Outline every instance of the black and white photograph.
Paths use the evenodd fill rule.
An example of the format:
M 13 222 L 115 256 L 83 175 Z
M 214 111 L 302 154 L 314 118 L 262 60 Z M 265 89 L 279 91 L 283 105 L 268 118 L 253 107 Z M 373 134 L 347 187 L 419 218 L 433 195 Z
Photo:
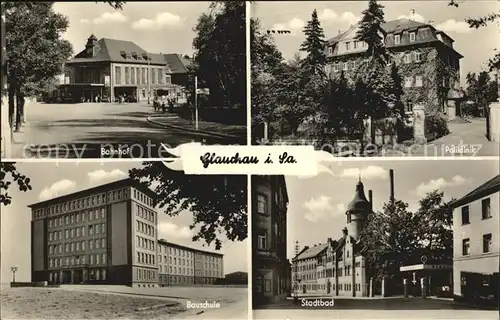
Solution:
M 500 234 L 499 228 L 500 180 L 498 160 L 455 160 L 451 161 L 423 160 L 393 161 L 383 160 L 369 163 L 365 161 L 347 161 L 325 164 L 321 173 L 314 177 L 282 176 L 252 176 L 252 243 L 253 319 L 386 319 L 390 318 L 447 319 L 494 319 L 498 318 Z
M 171 148 L 183 143 L 198 142 L 205 144 L 247 144 L 246 118 L 246 6 L 244 1 L 189 2 L 109 1 L 72 2 L 2 2 L 2 11 L 2 78 L 2 157 L 12 159 L 37 158 L 162 158 L 168 155 L 161 144 Z
M 51 163 L 2 162 L 1 167 L 1 312 L 4 319 L 248 319 L 248 260 L 249 248 L 247 239 L 247 177 L 235 175 L 227 176 L 186 175 L 182 172 L 169 170 L 162 162 L 135 162 L 131 160 L 116 162 Z
M 251 3 L 251 82 L 252 144 L 310 145 L 339 157 L 383 156 L 468 156 L 499 156 L 499 95 L 498 74 L 500 57 L 497 50 L 499 33 L 498 16 L 500 5 L 499 1 L 369 1 L 259 1 Z

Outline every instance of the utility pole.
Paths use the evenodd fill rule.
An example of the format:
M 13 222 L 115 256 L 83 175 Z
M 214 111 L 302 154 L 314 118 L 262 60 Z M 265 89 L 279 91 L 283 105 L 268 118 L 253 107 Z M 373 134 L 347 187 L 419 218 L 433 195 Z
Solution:
M 298 263 L 297 259 L 299 252 L 300 248 L 299 243 L 298 241 L 295 241 L 295 246 L 294 250 L 295 252 L 295 256 L 293 261 L 294 267 L 294 302 L 297 303 L 298 301 L 298 292 L 299 288 L 298 287 L 300 283 L 301 280 L 298 274 Z
M 195 128 L 197 131 L 199 127 L 198 122 L 198 83 L 198 79 L 196 75 L 195 74 L 194 81 L 194 96 L 195 114 Z
M 13 283 L 17 282 L 16 281 L 15 274 L 18 269 L 18 267 L 11 267 L 11 271 L 13 274 Z

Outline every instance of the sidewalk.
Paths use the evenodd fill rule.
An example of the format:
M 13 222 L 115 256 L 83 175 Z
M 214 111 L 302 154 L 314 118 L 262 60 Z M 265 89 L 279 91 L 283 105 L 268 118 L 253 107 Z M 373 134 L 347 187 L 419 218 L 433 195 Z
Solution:
M 161 115 L 149 116 L 147 119 L 148 122 L 164 127 L 187 131 L 194 133 L 200 133 L 230 139 L 246 139 L 246 126 L 238 125 L 227 125 L 213 122 L 201 121 L 198 122 L 198 130 L 196 130 L 195 124 L 188 120 L 184 119 L 172 114 Z

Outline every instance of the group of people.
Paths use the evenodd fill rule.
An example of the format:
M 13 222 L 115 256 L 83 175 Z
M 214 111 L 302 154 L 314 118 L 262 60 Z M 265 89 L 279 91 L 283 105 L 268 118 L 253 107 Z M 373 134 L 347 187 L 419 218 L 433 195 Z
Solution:
M 162 97 L 155 96 L 153 102 L 153 107 L 155 111 L 160 111 L 165 112 L 168 106 L 169 111 L 173 109 L 175 105 L 175 102 L 173 98 L 164 96 L 160 96 Z

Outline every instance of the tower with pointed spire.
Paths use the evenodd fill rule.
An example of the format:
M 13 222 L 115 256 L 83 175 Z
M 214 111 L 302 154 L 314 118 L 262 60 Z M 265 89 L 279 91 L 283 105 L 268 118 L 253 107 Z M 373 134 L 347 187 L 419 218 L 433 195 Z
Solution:
M 370 202 L 367 199 L 364 192 L 364 186 L 361 180 L 361 175 L 357 183 L 354 197 L 351 202 L 350 202 L 346 211 L 347 221 L 347 234 L 357 241 L 362 228 L 368 216 L 372 210 Z

